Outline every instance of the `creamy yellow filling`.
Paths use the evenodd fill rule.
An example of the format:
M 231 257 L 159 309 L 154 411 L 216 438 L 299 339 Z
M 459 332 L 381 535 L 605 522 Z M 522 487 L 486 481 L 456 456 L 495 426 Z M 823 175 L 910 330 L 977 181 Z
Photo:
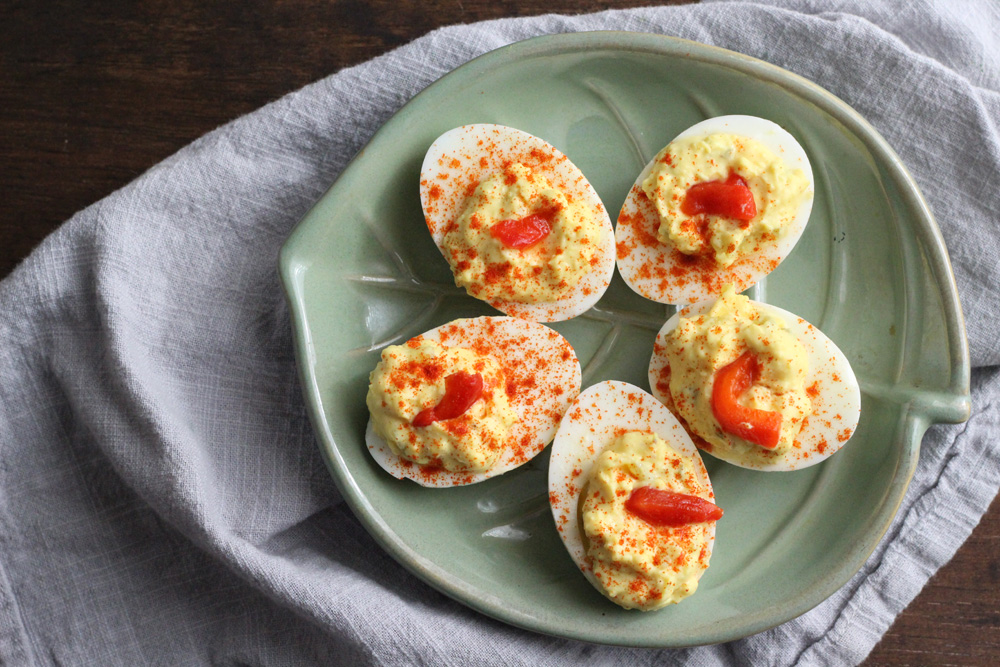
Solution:
M 572 202 L 542 175 L 518 163 L 512 163 L 503 171 L 480 182 L 454 225 L 445 234 L 442 246 L 455 276 L 456 284 L 478 298 L 486 300 L 506 300 L 527 303 L 552 302 L 564 297 L 589 271 L 597 253 L 601 227 L 582 202 Z M 520 220 L 532 215 L 541 215 L 550 221 L 551 231 L 545 239 L 533 247 L 521 249 L 508 247 L 490 232 L 493 227 L 506 220 Z
M 440 466 L 450 471 L 480 473 L 491 469 L 501 458 L 510 428 L 518 420 L 504 390 L 505 384 L 502 370 L 494 359 L 460 347 L 444 347 L 434 341 L 418 338 L 403 345 L 391 346 L 383 350 L 380 361 L 370 375 L 370 383 L 366 401 L 375 431 L 397 455 L 416 464 Z M 445 394 L 445 377 L 458 372 L 482 374 L 484 393 L 461 417 L 436 421 L 427 426 L 416 427 L 411 422 L 422 410 L 438 405 Z
M 728 286 L 709 311 L 701 315 L 680 319 L 677 327 L 664 341 L 670 372 L 669 390 L 675 412 L 685 420 L 692 431 L 712 445 L 730 453 L 730 458 L 750 463 L 770 460 L 791 448 L 812 406 L 805 386 L 809 371 L 805 347 L 786 327 L 781 319 L 757 309 L 751 301 Z M 711 399 L 715 373 L 749 350 L 756 354 L 761 371 L 759 381 L 740 399 L 745 406 L 760 410 L 781 412 L 782 417 L 781 435 L 777 447 L 770 450 L 722 431 L 712 412 Z
M 758 251 L 762 244 L 781 238 L 791 226 L 797 211 L 812 187 L 802 169 L 788 169 L 783 161 L 762 143 L 749 137 L 719 133 L 680 139 L 669 144 L 656 156 L 654 168 L 641 185 L 660 217 L 657 236 L 661 242 L 686 254 L 710 255 L 720 266 L 729 266 L 740 257 Z M 753 194 L 758 214 L 746 224 L 738 220 L 718 215 L 702 215 L 706 224 L 698 225 L 697 216 L 688 216 L 680 210 L 689 187 L 701 182 L 725 181 L 732 171 L 742 177 Z
M 582 530 L 586 538 L 587 558 L 604 593 L 620 606 L 630 609 L 653 610 L 677 602 L 695 592 L 700 577 L 708 566 L 710 556 L 711 522 L 675 527 L 655 527 L 627 511 L 624 505 L 634 489 L 645 486 L 711 499 L 709 491 L 700 481 L 697 462 L 682 455 L 656 434 L 638 431 L 621 434 L 598 456 L 581 497 Z

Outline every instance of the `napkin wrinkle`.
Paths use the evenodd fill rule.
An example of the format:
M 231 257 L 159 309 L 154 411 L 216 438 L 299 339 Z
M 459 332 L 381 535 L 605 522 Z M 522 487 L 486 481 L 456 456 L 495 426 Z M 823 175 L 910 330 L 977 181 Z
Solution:
M 35 664 L 36 660 L 21 607 L 12 589 L 5 559 L 0 559 L 0 646 L 4 650 L 0 654 L 8 664 Z
M 799 665 L 855 664 L 864 659 L 870 649 L 856 650 L 852 645 L 863 647 L 868 644 L 858 642 L 856 637 L 849 641 L 842 641 L 851 628 L 844 628 L 844 623 L 853 624 L 853 617 L 846 612 L 856 608 L 863 610 L 856 615 L 867 617 L 872 614 L 870 596 L 866 594 L 873 578 L 877 577 L 886 552 L 885 547 L 899 534 L 901 527 L 897 520 L 889 529 L 877 548 L 855 576 L 822 604 L 824 615 L 814 615 L 818 623 L 824 617 L 826 622 L 814 627 L 808 642 L 801 646 L 796 655 L 788 664 Z M 872 647 L 889 626 L 874 635 Z M 846 657 L 845 652 L 855 654 Z M 859 603 L 859 599 L 864 599 L 864 604 Z M 835 655 L 842 659 L 833 660 Z
M 1000 64 L 991 61 L 991 56 L 1000 50 L 998 32 L 994 29 L 1000 22 L 1000 9 L 994 3 L 966 2 L 951 0 L 914 0 L 895 4 L 888 12 L 885 3 L 864 3 L 857 0 L 774 0 L 773 2 L 747 3 L 767 7 L 781 7 L 792 12 L 819 17 L 838 15 L 848 19 L 855 18 L 870 24 L 875 30 L 890 35 L 911 52 L 934 60 L 947 69 L 958 73 L 986 89 L 995 88 L 1000 80 Z M 728 0 L 702 0 L 703 4 L 723 3 Z M 931 16 L 936 17 L 930 25 L 927 19 Z
M 1000 67 L 989 63 L 988 54 L 996 53 L 997 45 L 996 33 L 991 32 L 985 27 L 1000 22 L 1000 16 L 995 5 L 991 7 L 983 3 L 963 3 L 950 0 L 929 3 L 923 0 L 916 3 L 903 4 L 895 17 L 893 33 L 913 51 L 934 59 L 943 67 L 959 74 L 979 87 L 996 86 L 1000 79 Z M 950 20 L 939 20 L 928 26 L 921 18 L 928 10 L 947 14 Z M 962 4 L 962 11 L 956 10 Z
M 94 290 L 105 343 L 103 349 L 109 389 L 118 389 L 101 402 L 115 408 L 118 416 L 108 434 L 100 434 L 107 444 L 104 454 L 129 487 L 174 526 L 208 552 L 232 561 L 236 553 L 228 546 L 229 528 L 245 509 L 241 503 L 225 498 L 226 487 L 217 485 L 220 467 L 199 445 L 213 439 L 193 430 L 188 415 L 197 412 L 197 405 L 187 405 L 171 385 L 186 384 L 181 378 L 171 378 L 172 354 L 157 359 L 150 355 L 150 339 L 171 340 L 170 332 L 156 329 L 155 305 L 144 292 L 148 284 L 142 279 L 150 267 L 117 261 L 117 257 L 129 257 L 129 247 L 143 244 L 143 239 L 113 238 L 99 250 L 104 256 Z M 292 360 L 290 326 L 278 316 L 285 308 L 280 292 L 270 287 L 277 283 L 274 256 L 263 279 L 253 280 L 253 274 L 240 266 L 233 268 L 233 274 L 252 278 L 243 288 L 250 292 L 269 294 L 259 311 L 248 313 L 253 322 L 263 321 L 272 334 L 262 338 L 252 334 L 254 326 L 230 326 L 227 339 L 251 343 L 256 340 L 273 342 L 274 371 L 247 366 L 242 373 L 265 372 L 284 384 L 275 403 L 296 406 L 300 434 L 310 433 L 296 380 L 286 372 Z M 134 215 L 131 204 L 151 180 L 142 180 L 123 194 L 121 207 L 98 211 L 98 218 L 112 229 L 119 228 L 110 220 Z M 226 344 L 202 351 L 202 359 L 208 366 L 245 366 Z M 232 532 L 253 538 L 253 532 L 270 532 L 277 518 L 263 513 L 268 519 L 264 526 L 245 525 Z M 323 468 L 309 437 L 295 439 L 304 443 L 317 463 L 312 469 Z M 157 210 L 170 210 L 169 196 L 158 198 Z M 321 497 L 313 493 L 306 507 L 315 506 Z M 276 232 L 272 242 L 276 246 L 287 230 Z M 229 219 L 222 221 L 238 233 L 239 226 Z M 115 438 L 114 429 L 123 429 L 128 436 Z M 124 286 L 142 284 L 141 290 L 123 290 Z M 139 273 L 133 279 L 122 278 L 132 270 Z M 229 211 L 238 210 L 239 202 L 230 202 Z M 166 263 L 178 261 L 168 251 Z M 324 474 L 326 487 L 333 487 L 329 477 Z M 312 488 L 319 475 L 311 474 Z M 202 189 L 207 200 L 212 190 Z M 285 414 L 276 414 L 276 420 L 284 420 Z M 340 500 L 335 494 L 325 502 Z M 143 306 L 150 303 L 153 313 Z M 226 142 L 225 132 L 218 139 Z M 169 170 L 161 175 L 171 178 Z

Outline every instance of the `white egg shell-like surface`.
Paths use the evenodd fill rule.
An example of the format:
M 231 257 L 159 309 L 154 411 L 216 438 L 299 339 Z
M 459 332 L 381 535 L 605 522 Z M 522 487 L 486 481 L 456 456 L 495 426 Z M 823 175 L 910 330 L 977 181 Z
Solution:
M 843 447 L 856 430 L 860 415 L 861 398 L 859 384 L 847 358 L 835 343 L 816 327 L 797 315 L 772 305 L 752 301 L 754 306 L 783 320 L 788 330 L 804 344 L 809 367 L 809 376 L 805 386 L 815 388 L 808 392 L 813 406 L 793 446 L 781 456 L 770 461 L 752 464 L 731 459 L 719 447 L 706 451 L 711 455 L 744 468 L 768 471 L 793 471 L 814 465 L 826 459 Z M 663 349 L 666 335 L 676 329 L 680 317 L 691 317 L 708 311 L 715 302 L 711 300 L 682 309 L 664 324 L 657 336 L 648 372 L 649 381 L 654 395 L 662 401 L 666 398 L 666 388 L 660 376 L 668 366 L 666 355 L 658 352 Z
M 483 473 L 452 472 L 439 468 L 427 469 L 397 456 L 383 439 L 376 435 L 370 418 L 366 432 L 366 444 L 372 456 L 379 465 L 397 479 L 410 479 L 426 487 L 448 487 L 476 483 L 507 472 L 525 463 L 541 452 L 553 438 L 563 415 L 580 391 L 581 369 L 577 356 L 568 341 L 556 331 L 542 324 L 508 317 L 481 317 L 454 321 L 422 334 L 423 338 L 437 342 L 446 347 L 465 347 L 493 357 L 504 371 L 510 404 L 520 420 L 513 425 L 508 441 L 512 444 L 495 467 Z
M 600 585 L 588 565 L 579 523 L 578 506 L 580 495 L 589 478 L 596 458 L 622 432 L 637 430 L 653 432 L 669 443 L 678 453 L 695 461 L 699 479 L 710 493 L 712 488 L 707 471 L 696 447 L 685 429 L 671 412 L 656 398 L 638 387 L 622 381 L 605 381 L 589 387 L 579 395 L 564 417 L 554 440 L 550 457 L 548 482 L 551 508 L 557 529 L 572 559 L 591 583 L 600 590 Z M 714 544 L 715 526 L 714 521 L 709 529 L 709 551 Z
M 458 127 L 445 133 L 436 139 L 426 153 L 420 172 L 420 199 L 428 228 L 435 243 L 444 256 L 443 245 L 446 229 L 461 213 L 468 197 L 479 182 L 502 171 L 506 164 L 518 162 L 543 175 L 572 201 L 584 203 L 602 230 L 594 266 L 564 297 L 554 302 L 525 303 L 505 300 L 489 301 L 490 305 L 511 316 L 542 322 L 562 321 L 583 313 L 599 300 L 609 285 L 615 269 L 615 241 L 612 223 L 600 197 L 580 170 L 561 152 L 543 139 L 517 129 L 495 124 L 475 124 Z
M 642 184 L 654 167 L 656 159 L 650 161 L 638 176 L 625 201 L 617 221 L 616 240 L 618 251 L 617 266 L 624 280 L 637 293 L 659 303 L 682 305 L 696 303 L 720 294 L 726 284 L 733 284 L 738 292 L 745 290 L 776 268 L 789 255 L 804 231 L 812 209 L 814 179 L 807 155 L 796 139 L 778 125 L 766 119 L 742 115 L 712 117 L 687 129 L 672 140 L 719 133 L 739 135 L 758 140 L 783 160 L 787 169 L 802 169 L 810 185 L 809 193 L 798 209 L 790 228 L 773 243 L 764 245 L 759 253 L 743 256 L 728 267 L 721 267 L 709 261 L 696 262 L 660 242 L 657 237 L 660 220 L 658 213 L 642 188 Z

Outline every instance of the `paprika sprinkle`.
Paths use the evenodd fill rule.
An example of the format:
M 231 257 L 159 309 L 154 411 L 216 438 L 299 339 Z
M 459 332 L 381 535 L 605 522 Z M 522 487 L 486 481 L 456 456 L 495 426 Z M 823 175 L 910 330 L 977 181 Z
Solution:
M 426 486 L 449 486 L 478 482 L 522 465 L 545 448 L 568 406 L 580 389 L 580 365 L 567 340 L 544 325 L 503 316 L 456 320 L 399 345 L 386 348 L 370 378 L 367 402 L 371 416 L 367 440 L 371 454 L 381 466 L 398 478 L 408 478 Z
M 573 317 L 592 307 L 608 287 L 614 268 L 614 235 L 610 218 L 597 194 L 582 173 L 568 158 L 544 140 L 513 128 L 486 124 L 464 126 L 445 133 L 429 148 L 421 171 L 420 192 L 426 221 L 434 241 L 452 269 L 456 284 L 470 294 L 513 316 L 538 321 L 558 321 Z
M 709 563 L 716 521 L 721 515 L 707 473 L 698 451 L 674 416 L 650 394 L 623 382 L 602 382 L 581 393 L 563 421 L 552 447 L 549 471 L 550 502 L 558 530 L 571 556 L 588 578 L 606 596 L 621 607 L 649 611 L 680 601 L 697 590 L 698 581 Z
M 723 116 L 701 122 L 677 136 L 641 171 L 619 214 L 616 241 L 618 267 L 627 284 L 641 295 L 662 303 L 683 304 L 699 302 L 719 294 L 726 283 L 742 291 L 771 271 L 788 255 L 803 232 L 813 202 L 812 175 L 807 156 L 792 136 L 770 121 L 746 116 Z

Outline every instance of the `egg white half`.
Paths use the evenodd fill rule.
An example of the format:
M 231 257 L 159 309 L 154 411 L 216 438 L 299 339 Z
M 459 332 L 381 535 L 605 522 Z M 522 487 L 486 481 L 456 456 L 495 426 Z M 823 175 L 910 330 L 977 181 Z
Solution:
M 687 432 L 674 415 L 656 398 L 638 387 L 622 381 L 605 381 L 589 387 L 578 396 L 565 415 L 554 440 L 550 457 L 548 482 L 551 508 L 557 529 L 572 559 L 591 583 L 600 590 L 600 586 L 587 563 L 578 515 L 579 495 L 589 479 L 595 459 L 622 432 L 635 430 L 653 432 L 670 444 L 678 453 L 695 461 L 699 481 L 712 493 L 712 486 L 700 455 Z M 713 521 L 708 533 L 710 551 L 714 544 L 715 526 Z
M 781 456 L 770 461 L 750 464 L 727 457 L 728 453 L 715 446 L 708 454 L 745 468 L 768 471 L 790 471 L 805 468 L 823 461 L 844 446 L 856 429 L 860 416 L 860 389 L 855 375 L 846 357 L 836 344 L 817 328 L 799 316 L 772 305 L 752 301 L 755 307 L 783 320 L 788 330 L 804 344 L 810 373 L 805 385 L 810 386 L 816 383 L 817 393 L 809 396 L 813 406 L 806 422 L 796 439 L 796 444 Z M 708 311 L 715 303 L 715 299 L 683 308 L 664 324 L 657 336 L 648 372 L 649 381 L 653 393 L 660 401 L 665 399 L 665 390 L 659 381 L 663 369 L 668 366 L 666 355 L 658 352 L 663 348 L 666 335 L 676 329 L 680 318 L 695 316 Z
M 561 321 L 580 315 L 596 303 L 609 286 L 615 267 L 615 241 L 612 223 L 600 197 L 580 170 L 560 151 L 544 140 L 521 130 L 494 124 L 476 124 L 458 127 L 445 133 L 436 139 L 426 153 L 420 173 L 420 198 L 427 225 L 435 243 L 444 255 L 443 245 L 446 227 L 461 214 L 467 197 L 479 182 L 503 170 L 505 164 L 519 162 L 543 175 L 572 201 L 585 204 L 603 232 L 597 242 L 596 263 L 575 287 L 567 291 L 564 297 L 554 302 L 524 303 L 508 300 L 492 300 L 489 304 L 510 316 L 542 322 Z M 432 189 L 439 194 L 432 197 Z
M 687 129 L 672 140 L 719 133 L 747 136 L 761 142 L 783 161 L 788 169 L 802 169 L 810 185 L 808 195 L 799 207 L 791 225 L 775 243 L 765 246 L 760 253 L 740 258 L 729 267 L 712 266 L 710 270 L 694 270 L 691 265 L 678 261 L 679 254 L 657 240 L 656 236 L 660 222 L 659 215 L 642 188 L 642 184 L 654 167 L 656 159 L 650 161 L 638 176 L 623 205 L 616 226 L 616 242 L 621 249 L 617 261 L 618 269 L 626 283 L 636 292 L 647 298 L 660 303 L 681 305 L 695 303 L 719 295 L 726 284 L 732 283 L 739 292 L 756 283 L 785 259 L 802 236 L 812 210 L 814 182 L 811 166 L 803 148 L 787 131 L 769 120 L 746 115 L 732 115 L 710 118 Z
M 509 403 L 520 419 L 512 427 L 508 440 L 520 446 L 508 449 L 494 468 L 482 473 L 451 472 L 443 469 L 429 470 L 398 457 L 384 440 L 375 434 L 370 418 L 366 432 L 366 444 L 372 456 L 379 465 L 397 479 L 410 479 L 426 487 L 448 487 L 476 483 L 507 472 L 525 463 L 540 453 L 553 438 L 561 418 L 580 391 L 581 368 L 573 348 L 563 336 L 543 324 L 506 317 L 481 317 L 451 322 L 422 334 L 425 339 L 435 341 L 446 347 L 462 347 L 473 348 L 494 358 L 504 371 L 506 382 L 516 387 L 513 393 L 508 392 Z

